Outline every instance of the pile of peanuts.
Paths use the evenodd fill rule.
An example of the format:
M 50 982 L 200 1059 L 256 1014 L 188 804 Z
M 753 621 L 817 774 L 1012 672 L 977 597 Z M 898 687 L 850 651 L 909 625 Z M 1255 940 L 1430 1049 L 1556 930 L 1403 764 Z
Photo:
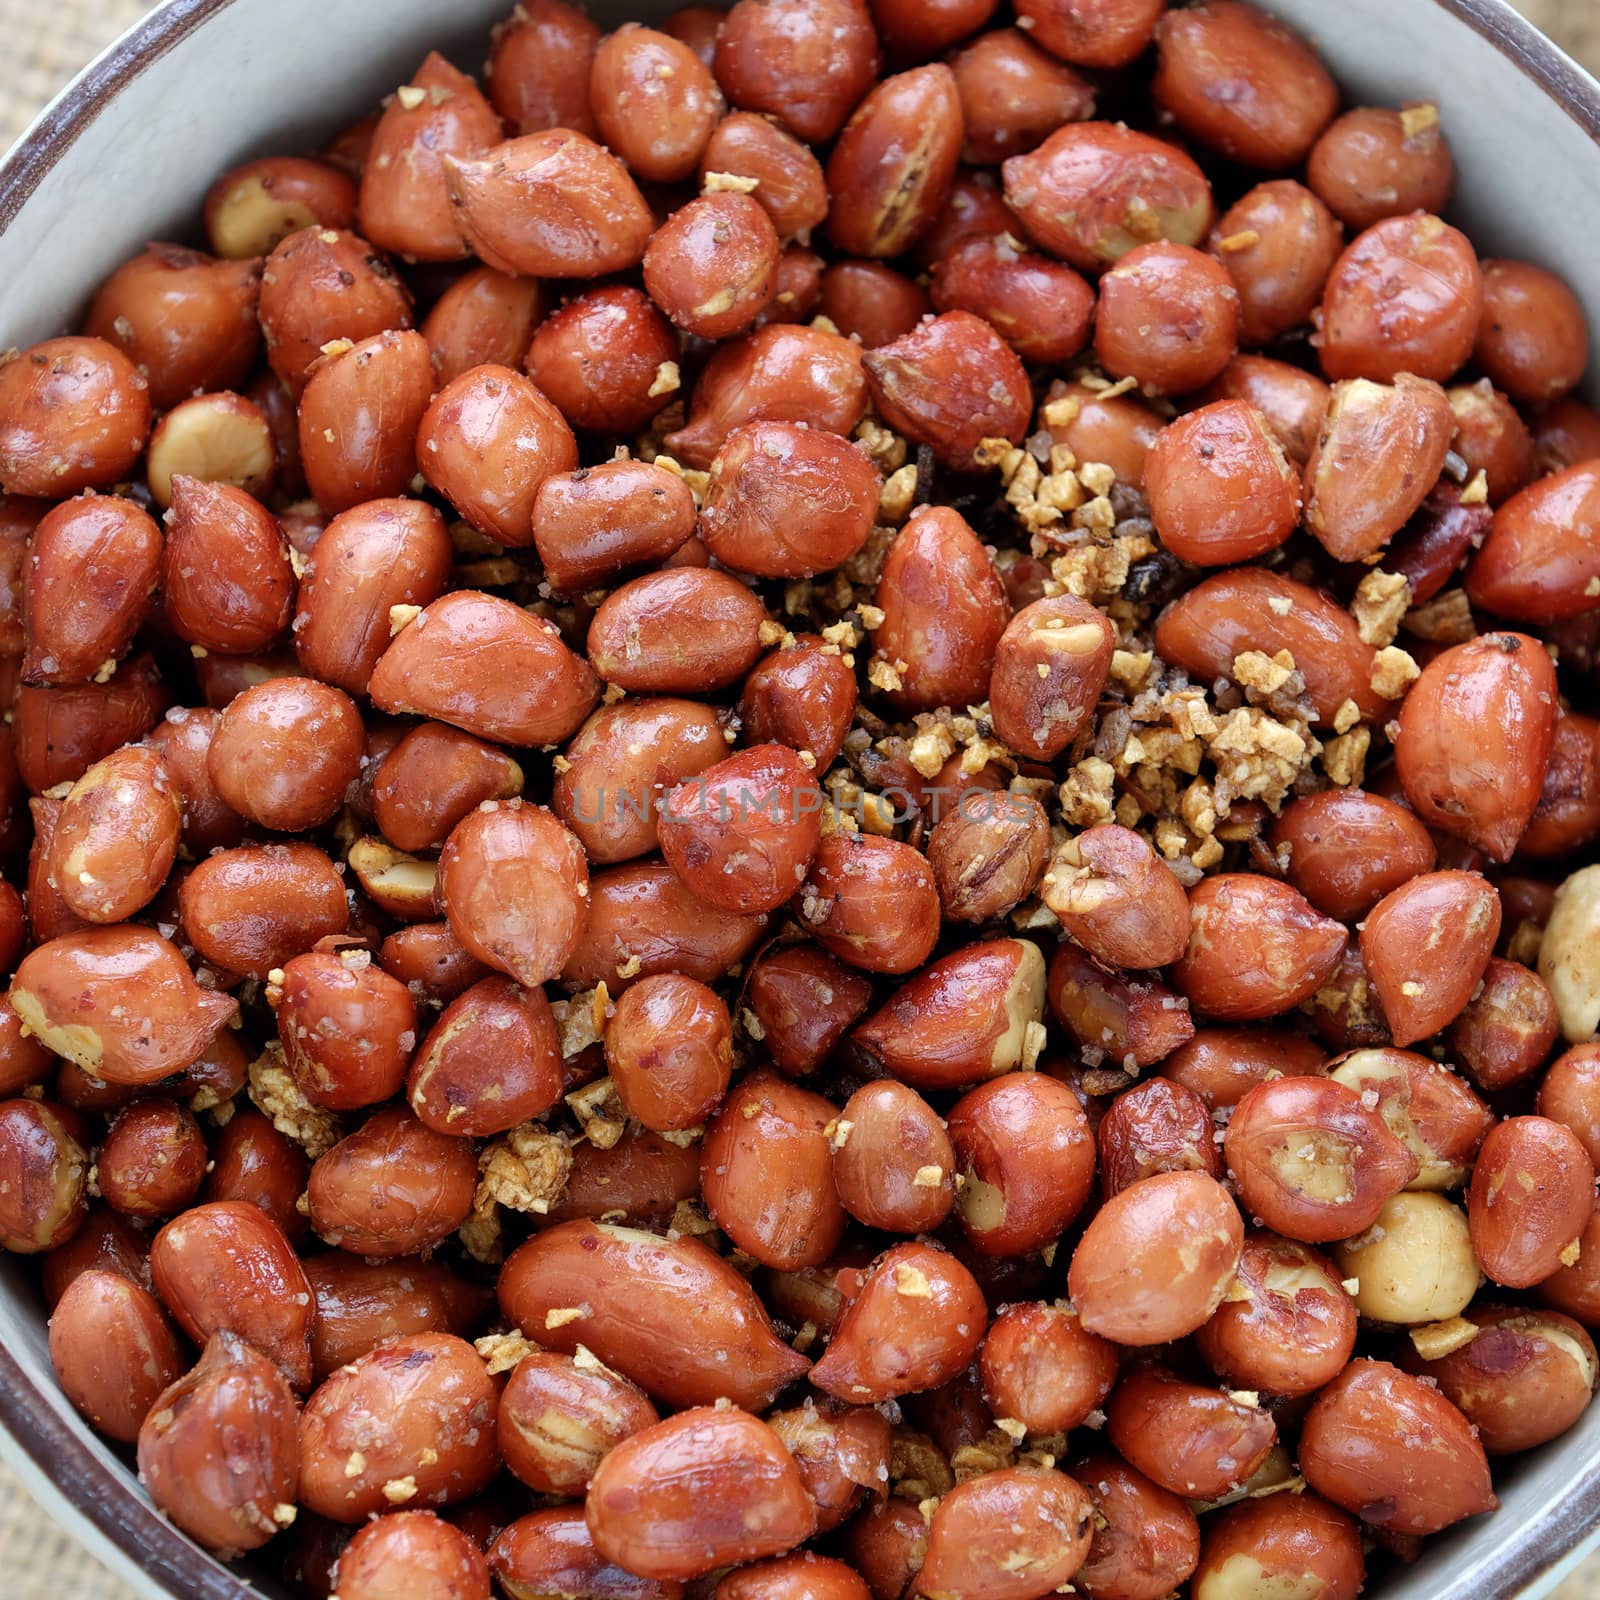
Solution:
M 59 1383 L 181 1530 L 318 1600 L 807 1600 L 1346 1599 L 1437 1531 L 1496 1506 L 1490 1462 L 1556 1438 L 1591 1401 L 1600 1317 L 1600 865 L 1600 417 L 1575 397 L 1589 342 L 1573 293 L 1537 264 L 1485 259 L 1445 220 L 1455 172 L 1436 106 L 1349 108 L 1308 42 L 1240 0 L 740 0 L 606 33 L 566 0 L 525 0 L 496 32 L 482 85 L 437 55 L 319 156 L 270 155 L 218 178 L 191 247 L 153 242 L 98 287 L 81 333 L 8 354 L 0 372 L 0 865 L 0 1244 L 39 1259 Z

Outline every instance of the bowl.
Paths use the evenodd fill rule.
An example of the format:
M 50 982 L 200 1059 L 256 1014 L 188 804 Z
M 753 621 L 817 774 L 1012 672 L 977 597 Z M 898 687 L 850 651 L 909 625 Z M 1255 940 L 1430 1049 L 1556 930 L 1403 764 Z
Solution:
M 195 229 L 199 198 L 217 173 L 250 156 L 309 148 L 403 81 L 428 48 L 439 47 L 467 68 L 481 67 L 489 27 L 510 10 L 509 0 L 245 0 L 170 0 L 77 76 L 0 165 L 0 349 L 69 331 L 97 282 L 150 238 L 187 238 Z M 1436 98 L 1460 168 L 1460 192 L 1452 210 L 1484 252 L 1529 257 L 1560 272 L 1579 294 L 1600 333 L 1600 210 L 1583 204 L 1600 164 L 1600 85 L 1498 0 L 1261 0 L 1316 43 L 1349 96 L 1372 104 Z M 44 1309 L 27 1262 L 8 1257 L 0 1266 L 0 1452 L 44 1505 L 138 1593 L 154 1600 L 238 1600 L 287 1592 L 254 1573 L 249 1581 L 207 1556 L 155 1512 L 125 1461 L 91 1432 L 56 1387 L 47 1354 Z M 1429 1542 L 1424 1560 L 1367 1589 L 1373 1600 L 1487 1600 L 1544 1593 L 1600 1534 L 1600 1403 L 1568 1434 L 1500 1470 L 1501 1509 Z M 593 0 L 590 9 L 602 24 L 668 14 L 676 0 Z

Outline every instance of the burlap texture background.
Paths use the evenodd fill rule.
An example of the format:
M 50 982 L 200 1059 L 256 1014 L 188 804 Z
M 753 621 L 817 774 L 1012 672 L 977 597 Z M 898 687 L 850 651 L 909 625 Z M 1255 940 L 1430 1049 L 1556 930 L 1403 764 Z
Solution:
M 141 0 L 0 0 L 0 149 L 22 132 L 41 105 L 84 63 L 152 7 Z M 130 1590 L 104 1570 L 38 1510 L 4 1468 L 0 1466 L 0 1595 L 7 1600 L 134 1600 Z M 1516 0 L 1521 10 L 1596 70 L 1600 70 L 1600 5 L 1594 0 Z M 1560 1587 L 1554 1600 L 1600 1600 L 1600 1556 Z

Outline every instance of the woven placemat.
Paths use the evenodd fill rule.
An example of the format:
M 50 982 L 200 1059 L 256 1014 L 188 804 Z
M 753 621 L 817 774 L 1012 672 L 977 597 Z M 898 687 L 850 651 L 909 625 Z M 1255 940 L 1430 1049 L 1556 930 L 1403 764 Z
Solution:
M 0 149 L 10 144 L 24 129 L 40 107 L 77 70 L 152 7 L 143 0 L 0 0 L 0 37 L 7 55 L 0 69 Z M 130 1589 L 104 1570 L 34 1506 L 14 1477 L 0 1465 L 0 1595 L 15 1600 L 137 1600 Z M 1567 49 L 1600 71 L 1600 7 L 1595 0 L 1515 0 L 1520 10 L 1562 42 Z M 1600 1557 L 1595 1557 L 1559 1588 L 1551 1600 L 1600 1600 Z

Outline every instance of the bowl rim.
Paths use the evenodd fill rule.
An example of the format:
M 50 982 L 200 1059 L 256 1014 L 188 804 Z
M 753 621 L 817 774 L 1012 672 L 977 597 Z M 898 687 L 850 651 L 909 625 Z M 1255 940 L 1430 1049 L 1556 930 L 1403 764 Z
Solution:
M 133 1488 L 126 1468 L 106 1465 L 0 1343 L 0 1426 L 24 1470 L 50 1488 L 64 1510 L 83 1522 L 125 1564 L 175 1600 L 259 1600 L 260 1592 L 204 1553 Z M 119 93 L 236 0 L 166 0 L 85 66 L 44 108 L 0 161 L 0 232 L 6 228 L 77 139 Z M 1600 82 L 1503 0 L 1429 0 L 1474 30 L 1566 113 L 1590 138 L 1600 145 Z M 1534 1523 L 1524 1529 L 1523 1549 L 1537 1552 L 1532 1561 L 1511 1563 L 1506 1572 L 1515 1588 L 1495 1591 L 1504 1596 L 1565 1570 L 1600 1522 L 1600 1470 L 1578 1480 Z

